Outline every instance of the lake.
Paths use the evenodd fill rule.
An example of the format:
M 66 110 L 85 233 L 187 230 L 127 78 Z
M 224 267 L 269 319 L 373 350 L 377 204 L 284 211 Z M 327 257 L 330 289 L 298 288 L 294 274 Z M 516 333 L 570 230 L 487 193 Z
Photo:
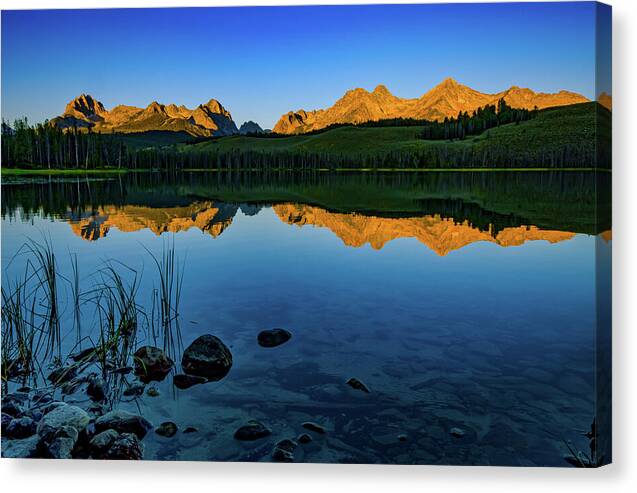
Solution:
M 569 447 L 588 452 L 587 432 L 598 413 L 600 319 L 605 309 L 596 292 L 609 274 L 611 243 L 610 200 L 604 191 L 610 186 L 610 175 L 583 172 L 371 173 L 134 173 L 96 178 L 68 177 L 2 178 L 2 289 L 10 292 L 10 282 L 23 274 L 32 256 L 24 242 L 49 241 L 57 262 L 60 322 L 59 355 L 65 356 L 99 341 L 100 313 L 92 296 L 104 280 L 104 265 L 111 265 L 127 280 L 138 279 L 137 302 L 149 316 L 140 318 L 137 345 L 149 344 L 167 348 L 179 368 L 183 349 L 204 333 L 218 336 L 232 352 L 233 366 L 223 379 L 179 390 L 173 385 L 173 375 L 148 383 L 141 395 L 110 397 L 105 406 L 140 413 L 155 425 L 173 421 L 180 431 L 170 438 L 151 432 L 143 439 L 145 460 L 270 461 L 275 442 L 307 433 L 313 440 L 294 449 L 295 462 L 565 466 Z M 166 251 L 174 252 L 183 279 L 176 318 L 170 324 L 171 338 L 153 336 L 154 290 L 160 288 L 153 255 L 159 260 Z M 253 418 L 273 431 L 267 438 L 246 442 L 234 439 L 235 430 Z M 292 339 L 276 348 L 257 345 L 258 332 L 277 327 L 288 329 Z M 79 321 L 73 300 L 73 268 L 76 264 L 82 291 Z M 40 376 L 27 380 L 30 386 L 40 385 L 54 357 L 40 355 Z M 62 397 L 87 409 L 93 404 L 82 390 Z M 301 426 L 305 422 L 319 423 L 326 433 L 311 432 Z M 345 384 L 351 377 L 361 381 L 369 392 Z M 136 380 L 133 374 L 123 375 L 120 385 L 128 386 Z

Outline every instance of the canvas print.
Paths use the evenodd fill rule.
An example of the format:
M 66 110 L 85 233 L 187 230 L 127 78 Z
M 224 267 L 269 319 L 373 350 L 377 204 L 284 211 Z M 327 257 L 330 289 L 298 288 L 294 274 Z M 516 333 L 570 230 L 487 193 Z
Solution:
M 16 458 L 590 467 L 611 463 L 611 105 L 611 7 L 595 2 L 519 3 L 60 10 L 6 10 L 2 12 L 2 176 L 1 195 L 2 341 L 2 458 Z

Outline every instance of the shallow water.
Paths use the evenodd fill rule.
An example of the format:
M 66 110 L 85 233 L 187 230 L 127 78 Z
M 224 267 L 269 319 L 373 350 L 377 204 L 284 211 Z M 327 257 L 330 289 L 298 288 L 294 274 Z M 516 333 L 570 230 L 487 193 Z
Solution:
M 144 440 L 146 460 L 269 460 L 274 442 L 304 433 L 301 423 L 314 420 L 328 431 L 294 452 L 298 461 L 428 464 L 566 465 L 564 439 L 587 451 L 588 442 L 582 435 L 596 415 L 596 255 L 610 255 L 609 235 L 585 209 L 573 214 L 573 195 L 586 178 L 554 175 L 528 178 L 529 200 L 511 205 L 510 197 L 495 197 L 485 176 L 448 178 L 430 185 L 410 176 L 395 184 L 364 178 L 359 197 L 351 177 L 312 180 L 306 188 L 285 181 L 265 186 L 254 179 L 219 185 L 218 178 L 123 178 L 96 181 L 40 180 L 3 184 L 2 252 L 3 282 L 23 269 L 24 255 L 18 253 L 26 238 L 50 236 L 62 271 L 70 272 L 69 252 L 77 254 L 83 283 L 88 283 L 106 259 L 117 260 L 141 274 L 140 302 L 151 299 L 153 265 L 147 250 L 157 255 L 172 241 L 184 266 L 184 284 L 179 307 L 182 348 L 204 333 L 216 334 L 230 347 L 235 363 L 225 379 L 179 391 L 172 386 L 172 376 L 153 384 L 161 395 L 124 401 L 118 407 L 142 412 L 151 422 L 174 421 L 181 430 L 192 425 L 199 431 L 167 438 L 151 433 Z M 249 419 L 260 419 L 274 431 L 267 439 L 242 444 L 233 438 L 234 431 Z M 284 326 L 294 334 L 288 343 L 270 350 L 256 345 L 259 330 Z M 64 305 L 63 345 L 69 352 L 75 343 L 71 305 Z M 519 189 L 527 186 L 517 173 L 509 177 L 498 176 L 492 186 Z M 547 182 L 564 192 L 549 208 L 536 194 L 552 194 Z M 370 388 L 369 395 L 344 384 L 352 376 Z M 85 331 L 90 332 L 92 311 L 84 306 Z M 451 428 L 462 428 L 464 436 L 452 436 Z M 66 399 L 86 401 L 79 393 Z

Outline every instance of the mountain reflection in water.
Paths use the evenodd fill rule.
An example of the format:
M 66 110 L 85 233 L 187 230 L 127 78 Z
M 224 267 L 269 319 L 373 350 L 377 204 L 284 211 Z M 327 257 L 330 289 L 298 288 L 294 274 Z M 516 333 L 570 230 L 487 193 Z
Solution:
M 438 214 L 426 214 L 415 217 L 381 217 L 356 213 L 335 213 L 319 207 L 300 204 L 286 203 L 271 206 L 282 222 L 292 225 L 327 228 L 342 240 L 345 245 L 352 247 L 361 247 L 368 244 L 378 251 L 392 240 L 403 238 L 415 238 L 440 256 L 479 241 L 492 242 L 504 247 L 521 245 L 529 241 L 543 240 L 554 243 L 571 239 L 576 233 L 540 229 L 534 226 L 506 227 L 498 231 L 494 229 L 492 224 L 484 231 L 465 220 L 460 223 L 451 217 L 443 217 Z M 75 219 L 70 212 L 67 217 L 74 233 L 87 240 L 97 240 L 106 236 L 112 227 L 124 232 L 133 232 L 148 228 L 157 235 L 167 232 L 180 232 L 195 228 L 216 238 L 231 226 L 234 217 L 240 209 L 245 215 L 254 215 L 267 206 L 206 201 L 194 203 L 186 207 L 156 208 L 137 206 L 103 206 L 86 218 Z

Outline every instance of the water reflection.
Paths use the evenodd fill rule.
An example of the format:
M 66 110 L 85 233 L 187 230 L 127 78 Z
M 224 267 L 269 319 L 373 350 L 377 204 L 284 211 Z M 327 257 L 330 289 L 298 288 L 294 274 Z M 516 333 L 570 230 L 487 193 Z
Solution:
M 565 439 L 584 451 L 588 444 L 579 431 L 588 429 L 596 412 L 596 267 L 592 259 L 610 255 L 611 233 L 607 206 L 592 199 L 597 176 L 584 173 L 389 175 L 266 175 L 190 174 L 171 177 L 144 174 L 97 180 L 35 180 L 2 184 L 4 282 L 21 269 L 20 256 L 8 264 L 28 235 L 51 234 L 61 269 L 70 273 L 68 251 L 77 254 L 82 282 L 100 271 L 106 258 L 115 260 L 139 273 L 139 303 L 152 312 L 152 254 L 159 257 L 169 238 L 184 262 L 184 281 L 179 310 L 183 349 L 205 333 L 219 336 L 233 353 L 232 368 L 223 380 L 182 389 L 174 385 L 174 374 L 121 402 L 122 409 L 142 414 L 155 424 L 172 420 L 182 430 L 192 426 L 199 431 L 167 438 L 150 432 L 144 440 L 145 458 L 171 460 L 269 460 L 275 443 L 308 431 L 301 424 L 312 420 L 327 429 L 327 435 L 314 434 L 313 444 L 294 451 L 299 461 L 531 465 L 564 465 Z M 232 433 L 253 418 L 267 424 L 273 435 L 252 444 L 238 443 Z M 277 326 L 289 329 L 293 337 L 280 347 L 264 349 L 256 342 L 259 331 Z M 63 342 L 70 353 L 75 339 L 72 308 L 63 305 Z M 94 307 L 82 306 L 83 336 L 89 337 Z M 358 391 L 345 384 L 352 377 L 364 382 L 370 393 Z M 183 350 L 171 355 L 179 368 Z M 132 373 L 125 384 L 135 383 Z

